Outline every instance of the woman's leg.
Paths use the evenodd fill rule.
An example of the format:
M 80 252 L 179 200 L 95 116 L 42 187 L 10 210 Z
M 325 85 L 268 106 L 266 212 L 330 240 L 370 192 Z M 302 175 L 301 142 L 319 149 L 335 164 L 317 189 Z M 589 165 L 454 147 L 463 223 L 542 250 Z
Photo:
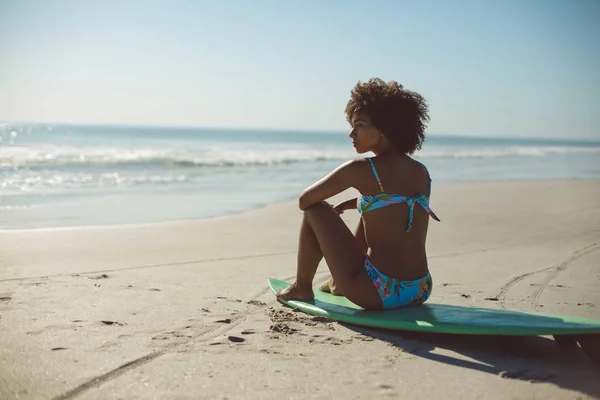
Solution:
M 362 218 L 360 218 L 355 231 L 354 235 L 359 245 L 359 247 L 363 252 L 366 256 L 368 250 L 368 246 L 365 235 L 363 222 Z M 336 295 L 343 295 L 342 291 L 338 288 L 333 277 L 330 277 L 328 281 L 323 284 L 318 290 Z
M 364 308 L 373 309 L 381 309 L 382 305 L 379 295 L 363 267 L 366 254 L 355 237 L 337 213 L 324 201 L 307 208 L 304 212 L 299 241 L 297 276 L 296 282 L 286 289 L 281 291 L 276 295 L 280 298 L 288 300 L 293 299 L 304 300 L 313 299 L 312 282 L 320 261 L 324 256 L 336 284 L 349 300 Z

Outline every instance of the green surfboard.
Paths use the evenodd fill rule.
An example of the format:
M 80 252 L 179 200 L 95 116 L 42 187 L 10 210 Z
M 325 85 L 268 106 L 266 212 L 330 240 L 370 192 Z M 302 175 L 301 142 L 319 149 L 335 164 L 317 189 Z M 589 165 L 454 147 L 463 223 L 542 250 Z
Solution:
M 336 296 L 315 290 L 315 298 L 312 302 L 296 301 L 279 301 L 291 307 L 312 315 L 325 317 L 338 321 L 365 326 L 400 330 L 456 334 L 485 335 L 512 335 L 516 336 L 537 335 L 583 335 L 600 333 L 600 320 L 549 314 L 473 307 L 467 307 L 430 303 L 393 310 L 377 311 L 366 311 L 342 296 Z M 271 278 L 267 281 L 273 293 L 290 286 L 287 282 Z

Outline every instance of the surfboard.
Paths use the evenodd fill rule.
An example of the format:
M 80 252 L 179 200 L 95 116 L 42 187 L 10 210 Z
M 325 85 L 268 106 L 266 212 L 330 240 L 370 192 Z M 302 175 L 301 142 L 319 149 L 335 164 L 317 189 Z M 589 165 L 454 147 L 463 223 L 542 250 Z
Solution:
M 314 301 L 278 300 L 286 305 L 311 315 L 329 318 L 336 321 L 371 327 L 400 330 L 452 334 L 529 336 L 534 335 L 553 335 L 561 345 L 578 342 L 588 352 L 593 352 L 592 358 L 598 358 L 597 349 L 600 349 L 600 320 L 578 317 L 531 312 L 429 303 L 392 310 L 372 311 L 363 309 L 342 296 L 336 296 L 313 289 L 315 296 Z M 288 287 L 289 283 L 269 277 L 268 282 L 273 294 Z

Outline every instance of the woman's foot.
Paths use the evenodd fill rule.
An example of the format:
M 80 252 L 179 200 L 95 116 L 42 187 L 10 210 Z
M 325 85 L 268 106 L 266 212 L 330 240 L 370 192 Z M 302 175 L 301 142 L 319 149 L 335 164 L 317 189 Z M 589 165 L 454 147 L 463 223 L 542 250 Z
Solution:
M 331 278 L 319 288 L 320 291 L 333 294 L 334 295 L 342 296 L 343 295 L 339 289 L 336 285 L 334 280 L 333 277 L 329 277 Z
M 276 297 L 282 300 L 292 300 L 309 301 L 314 299 L 314 294 L 311 287 L 303 288 L 298 287 L 297 283 L 295 282 L 287 288 L 283 289 L 276 293 Z

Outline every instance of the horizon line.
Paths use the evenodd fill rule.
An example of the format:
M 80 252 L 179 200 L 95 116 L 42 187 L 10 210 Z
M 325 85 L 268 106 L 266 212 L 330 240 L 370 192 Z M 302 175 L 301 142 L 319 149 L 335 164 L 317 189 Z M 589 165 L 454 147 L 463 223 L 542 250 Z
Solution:
M 65 125 L 85 127 L 116 127 L 139 128 L 162 129 L 173 128 L 177 129 L 222 130 L 255 131 L 278 132 L 302 133 L 317 134 L 339 134 L 346 131 L 342 130 L 313 128 L 284 128 L 278 127 L 224 126 L 172 124 L 152 124 L 133 122 L 72 122 L 56 121 L 52 122 L 12 121 L 0 120 L 0 131 L 4 125 Z M 600 144 L 600 137 L 593 137 L 577 136 L 571 137 L 549 136 L 515 136 L 510 134 L 506 135 L 495 134 L 491 135 L 479 135 L 466 133 L 446 132 L 441 132 L 426 132 L 425 136 L 431 135 L 437 137 L 452 137 L 482 139 L 500 139 L 533 140 L 578 141 L 592 142 Z

